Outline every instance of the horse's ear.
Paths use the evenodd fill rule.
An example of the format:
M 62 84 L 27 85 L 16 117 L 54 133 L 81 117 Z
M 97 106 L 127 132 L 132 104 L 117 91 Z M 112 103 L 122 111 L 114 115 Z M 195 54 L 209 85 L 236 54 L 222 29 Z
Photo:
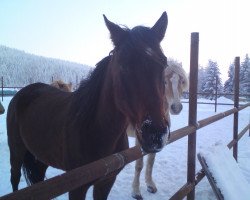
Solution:
M 68 85 L 70 90 L 72 90 L 72 85 L 73 85 L 71 81 Z
M 110 33 L 110 36 L 112 41 L 115 46 L 118 46 L 121 42 L 123 38 L 127 35 L 127 32 L 119 26 L 112 22 L 108 20 L 106 16 L 104 15 L 103 15 L 105 23 Z
M 151 30 L 155 32 L 157 37 L 160 40 L 158 41 L 162 41 L 163 37 L 164 38 L 168 23 L 168 17 L 166 11 L 165 11 L 158 20 L 155 24 L 151 29 Z

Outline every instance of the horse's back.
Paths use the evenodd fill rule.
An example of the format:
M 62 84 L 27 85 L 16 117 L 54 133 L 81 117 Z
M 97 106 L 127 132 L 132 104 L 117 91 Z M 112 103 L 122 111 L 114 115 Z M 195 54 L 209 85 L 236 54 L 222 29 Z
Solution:
M 47 98 L 45 97 L 56 91 L 56 89 L 46 84 L 42 83 L 33 83 L 35 84 L 31 84 L 21 89 L 13 98 L 10 104 L 10 106 L 14 106 L 16 111 L 18 115 L 23 113 L 29 106 L 39 98 Z
M 7 116 L 7 130 L 12 126 L 14 122 L 17 123 L 18 113 L 22 113 L 29 105 L 33 100 L 35 96 L 35 98 L 39 96 L 37 88 L 38 89 L 43 87 L 47 85 L 45 84 L 39 83 L 37 83 L 26 86 L 19 91 L 16 94 L 11 100 L 8 107 Z M 9 133 L 9 131 L 6 132 Z
M 62 160 L 62 149 L 60 148 L 63 140 L 63 135 L 65 127 L 66 114 L 69 109 L 69 101 L 71 93 L 61 91 L 49 85 L 41 83 L 36 83 L 27 86 L 22 89 L 13 97 L 8 109 L 7 122 L 9 130 L 17 130 L 16 132 L 8 131 L 8 137 L 13 140 L 19 137 L 31 153 L 35 152 L 35 156 L 39 158 L 41 161 L 46 160 L 46 164 L 49 164 L 53 166 L 63 168 L 60 166 L 53 165 L 55 159 Z M 52 155 L 58 155 L 55 157 Z

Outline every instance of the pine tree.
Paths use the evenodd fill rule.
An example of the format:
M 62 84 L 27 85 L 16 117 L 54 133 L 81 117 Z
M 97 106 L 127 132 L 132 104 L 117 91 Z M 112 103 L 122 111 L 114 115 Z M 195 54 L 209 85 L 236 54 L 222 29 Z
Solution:
M 224 86 L 224 93 L 234 93 L 234 73 L 235 69 L 234 64 L 230 64 L 228 72 L 228 76 L 229 78 L 225 81 Z M 224 95 L 228 98 L 232 99 L 233 97 L 233 95 Z
M 240 94 L 244 95 L 249 94 L 250 94 L 250 60 L 248 55 L 247 53 L 243 62 L 242 62 L 240 66 L 239 83 Z M 234 64 L 231 64 L 229 68 L 228 74 L 229 78 L 225 83 L 224 88 L 224 92 L 227 93 L 234 93 L 234 79 L 235 69 Z M 250 95 L 248 96 L 246 96 L 249 101 L 250 99 Z M 233 98 L 233 96 L 231 95 L 227 97 Z
M 217 80 L 217 90 L 219 94 L 222 90 L 222 82 L 220 76 L 221 72 L 220 74 L 219 68 L 217 62 L 210 60 L 209 59 L 208 64 L 205 70 L 206 70 L 206 75 L 204 78 L 204 80 L 202 86 L 202 93 L 208 93 L 204 95 L 205 97 L 206 98 L 211 100 L 215 99 L 216 85 L 216 78 Z
M 200 66 L 199 65 L 198 74 L 198 82 L 197 89 L 198 93 L 202 93 L 203 91 L 202 90 L 202 86 L 204 83 L 204 79 L 206 75 L 206 71 L 204 67 Z M 199 95 L 200 98 L 202 95 Z
M 241 64 L 240 69 L 240 77 L 239 75 L 240 83 L 240 94 L 250 94 L 250 60 L 248 55 L 247 53 L 244 60 Z M 247 96 L 247 99 L 250 100 L 250 96 Z

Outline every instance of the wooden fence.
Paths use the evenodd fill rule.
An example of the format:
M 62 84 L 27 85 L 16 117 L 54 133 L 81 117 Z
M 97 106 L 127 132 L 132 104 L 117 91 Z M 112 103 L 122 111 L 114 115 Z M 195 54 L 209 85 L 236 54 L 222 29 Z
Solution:
M 3 102 L 3 97 L 6 96 L 14 96 L 14 95 L 17 91 L 18 90 L 24 87 L 25 86 L 10 86 L 8 85 L 7 87 L 4 81 L 4 77 L 2 75 L 1 80 L 1 98 Z M 73 89 L 79 88 L 78 87 L 80 83 L 78 76 L 79 75 L 76 75 L 75 80 L 75 82 L 71 84 L 73 84 Z M 11 92 L 11 91 L 8 93 L 5 92 L 5 89 L 16 90 L 16 92 Z M 49 84 L 53 82 L 55 80 L 53 76 L 51 78 L 51 82 L 47 82 L 47 84 Z M 33 82 L 28 83 L 30 84 Z M 83 80 L 83 77 L 82 78 Z
M 186 195 L 188 200 L 195 200 L 195 187 L 205 175 L 202 170 L 195 174 L 196 162 L 196 130 L 204 127 L 226 117 L 234 113 L 233 140 L 228 145 L 229 148 L 233 148 L 233 155 L 237 161 L 237 154 L 238 142 L 243 135 L 249 130 L 249 123 L 238 135 L 238 112 L 250 106 L 250 103 L 244 105 L 239 107 L 239 94 L 239 81 L 237 75 L 235 77 L 235 91 L 234 108 L 199 121 L 197 123 L 197 89 L 198 57 L 199 37 L 199 33 L 191 33 L 190 73 L 190 78 L 192 82 L 190 85 L 189 119 L 189 125 L 187 126 L 172 132 L 170 139 L 167 144 L 168 145 L 188 135 L 188 163 L 187 182 L 169 199 L 174 200 L 178 200 L 183 199 Z M 141 151 L 137 146 L 109 156 L 84 166 L 75 169 L 60 175 L 12 193 L 0 197 L 0 200 L 32 199 L 41 200 L 54 198 L 73 189 L 97 179 L 102 178 L 115 171 L 125 166 L 125 165 L 138 159 L 145 155 Z M 235 74 L 240 74 L 239 73 L 239 65 L 240 61 L 238 56 L 235 60 Z
M 217 101 L 220 96 L 234 96 L 234 93 L 218 93 L 216 90 L 215 94 L 213 94 L 215 97 L 214 102 L 197 102 L 197 104 L 207 104 L 214 105 L 214 109 L 216 113 L 217 111 L 218 104 L 219 105 L 235 105 L 231 103 L 218 103 L 218 101 Z M 4 77 L 1 77 L 1 93 L 0 91 L 2 102 L 4 98 L 4 97 L 9 96 L 15 96 L 13 95 L 17 92 L 6 93 L 5 90 L 6 89 L 18 89 L 16 90 L 23 88 L 23 86 L 4 86 Z M 189 101 L 184 99 L 190 99 L 189 98 L 189 92 L 184 92 L 183 95 L 184 98 L 181 102 L 184 103 L 189 103 Z M 200 96 L 207 95 L 211 95 L 211 93 L 205 93 L 197 92 L 197 95 L 202 95 Z M 239 94 L 240 97 L 244 97 L 249 98 L 250 96 L 250 94 Z M 76 77 L 76 83 L 74 87 L 75 90 L 79 85 L 78 78 L 78 77 Z M 53 81 L 53 76 L 51 80 Z M 240 104 L 238 105 L 242 105 L 244 104 Z M 217 89 L 217 86 L 216 87 Z

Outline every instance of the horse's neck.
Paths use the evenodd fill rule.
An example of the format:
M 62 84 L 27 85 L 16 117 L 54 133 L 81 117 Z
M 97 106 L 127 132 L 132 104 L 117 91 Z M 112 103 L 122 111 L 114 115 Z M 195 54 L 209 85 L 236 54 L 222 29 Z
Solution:
M 101 90 L 101 95 L 98 106 L 98 118 L 100 125 L 104 128 L 108 128 L 113 131 L 125 131 L 126 121 L 125 117 L 124 116 L 116 107 L 114 93 L 112 80 L 107 78 L 104 83 L 102 91 Z
M 72 105 L 73 109 L 72 113 L 77 116 L 78 120 L 83 124 L 83 129 L 85 125 L 86 126 L 96 126 L 96 128 L 104 129 L 108 128 L 114 130 L 123 129 L 125 122 L 124 116 L 116 109 L 114 100 L 113 85 L 112 80 L 109 76 L 108 68 L 108 64 L 110 60 L 110 56 L 105 58 L 100 62 L 99 62 L 89 78 L 83 82 L 81 84 L 78 90 L 75 92 L 73 104 L 77 105 Z

